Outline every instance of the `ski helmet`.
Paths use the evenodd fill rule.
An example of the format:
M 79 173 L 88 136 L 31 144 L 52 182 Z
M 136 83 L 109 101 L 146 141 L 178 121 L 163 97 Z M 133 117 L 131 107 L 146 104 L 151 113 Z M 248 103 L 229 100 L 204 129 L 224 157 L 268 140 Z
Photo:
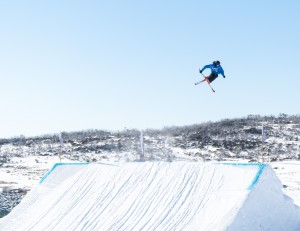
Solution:
M 213 63 L 215 66 L 219 66 L 220 65 L 220 61 L 216 60 L 218 61 L 214 61 Z

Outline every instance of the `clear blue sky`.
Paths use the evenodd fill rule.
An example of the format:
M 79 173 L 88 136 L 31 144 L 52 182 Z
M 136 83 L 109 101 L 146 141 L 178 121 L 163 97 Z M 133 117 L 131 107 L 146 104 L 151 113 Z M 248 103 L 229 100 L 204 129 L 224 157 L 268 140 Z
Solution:
M 142 129 L 178 125 L 187 125 L 230 118 L 244 117 L 250 114 L 270 115 L 287 114 L 299 114 L 300 86 L 299 74 L 300 32 L 300 1 L 261 0 L 243 1 L 232 0 L 224 1 L 131 1 L 127 0 L 113 1 L 25 1 L 0 1 L 0 72 L 1 80 L 0 89 L 1 105 L 0 138 L 22 135 L 31 136 L 68 131 L 92 129 L 122 130 L 126 127 Z M 207 84 L 194 85 L 201 77 L 198 70 L 216 59 L 220 60 L 225 72 L 226 78 L 219 77 L 212 85 L 217 93 L 212 93 Z

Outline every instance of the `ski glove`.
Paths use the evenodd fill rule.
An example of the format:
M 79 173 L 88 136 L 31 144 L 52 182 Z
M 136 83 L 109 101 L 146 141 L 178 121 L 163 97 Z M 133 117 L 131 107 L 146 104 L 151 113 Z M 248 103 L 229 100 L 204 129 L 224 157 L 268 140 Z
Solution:
M 225 78 L 225 76 L 222 77 Z
M 199 70 L 200 73 L 202 73 L 202 70 Z

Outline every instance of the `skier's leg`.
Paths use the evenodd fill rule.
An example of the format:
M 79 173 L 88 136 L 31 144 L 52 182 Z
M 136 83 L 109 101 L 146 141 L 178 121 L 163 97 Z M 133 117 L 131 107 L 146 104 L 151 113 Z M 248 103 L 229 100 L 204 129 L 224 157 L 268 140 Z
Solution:
M 213 73 L 212 72 L 208 78 L 208 82 L 209 80 L 208 84 L 209 83 L 213 82 L 218 76 L 217 74 Z

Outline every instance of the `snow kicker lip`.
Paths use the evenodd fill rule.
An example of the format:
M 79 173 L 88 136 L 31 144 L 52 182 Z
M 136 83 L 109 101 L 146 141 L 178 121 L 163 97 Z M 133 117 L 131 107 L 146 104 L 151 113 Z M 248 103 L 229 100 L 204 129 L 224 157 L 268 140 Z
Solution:
M 266 165 L 265 163 L 222 163 L 220 164 L 226 165 L 237 166 L 256 167 L 258 167 L 258 171 L 252 182 L 248 187 L 247 189 L 251 191 L 253 188 L 257 183 Z M 39 182 L 39 184 L 42 184 L 46 179 L 54 170 L 56 168 L 59 166 L 74 165 L 87 165 L 92 163 L 86 162 L 75 162 L 73 163 L 57 163 L 43 176 Z M 102 162 L 101 164 L 103 164 Z M 108 165 L 110 165 L 109 163 Z

